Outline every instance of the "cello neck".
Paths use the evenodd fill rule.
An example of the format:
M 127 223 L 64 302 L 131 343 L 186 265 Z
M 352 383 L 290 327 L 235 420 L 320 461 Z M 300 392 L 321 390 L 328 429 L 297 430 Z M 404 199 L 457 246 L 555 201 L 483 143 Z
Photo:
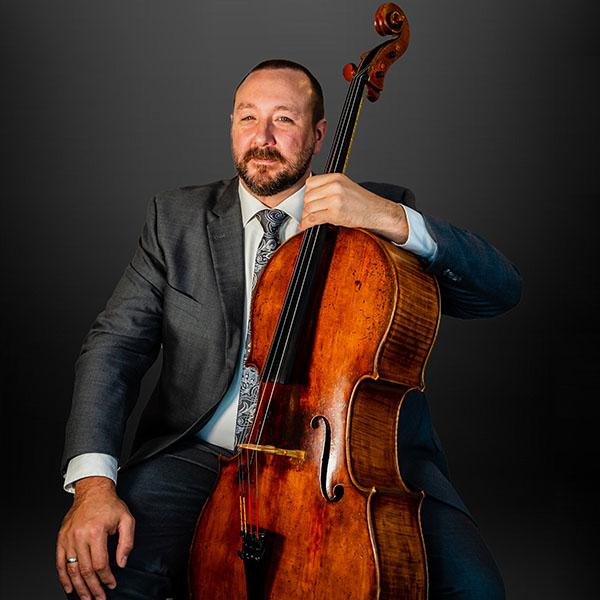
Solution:
M 348 90 L 343 108 L 337 126 L 331 150 L 326 164 L 325 173 L 344 173 L 346 169 L 348 159 L 360 111 L 364 97 L 364 90 L 367 79 L 367 71 L 365 70 L 353 77 L 351 84 Z
M 299 366 L 307 362 L 313 325 L 312 316 L 316 311 L 325 280 L 329 262 L 334 247 L 337 228 L 331 225 L 317 225 L 304 232 L 297 261 L 294 268 L 280 316 L 261 377 L 262 380 L 282 384 L 298 382 L 305 374 Z M 337 126 L 331 150 L 326 164 L 325 173 L 344 173 L 347 163 L 366 88 L 367 98 L 373 102 L 377 100 L 382 90 L 384 77 L 391 64 L 403 54 L 408 44 L 409 34 L 408 24 L 401 10 L 395 4 L 389 3 L 380 7 L 375 18 L 376 30 L 382 35 L 394 34 L 393 38 L 362 54 L 359 66 L 345 65 L 344 76 L 350 84 Z

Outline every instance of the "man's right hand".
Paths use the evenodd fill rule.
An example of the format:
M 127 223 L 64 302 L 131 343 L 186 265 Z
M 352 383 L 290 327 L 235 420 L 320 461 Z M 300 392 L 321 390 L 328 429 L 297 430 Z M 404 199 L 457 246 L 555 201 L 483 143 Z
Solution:
M 71 593 L 74 589 L 82 600 L 105 600 L 106 596 L 101 583 L 112 589 L 116 587 L 116 580 L 110 568 L 107 545 L 108 535 L 118 533 L 118 544 L 116 552 L 116 560 L 119 567 L 124 567 L 133 546 L 135 522 L 125 503 L 117 496 L 114 482 L 106 477 L 87 477 L 75 482 L 75 495 L 73 505 L 65 517 L 58 535 L 56 551 L 56 563 L 59 579 L 66 593 Z M 76 558 L 77 562 L 67 563 L 67 558 Z

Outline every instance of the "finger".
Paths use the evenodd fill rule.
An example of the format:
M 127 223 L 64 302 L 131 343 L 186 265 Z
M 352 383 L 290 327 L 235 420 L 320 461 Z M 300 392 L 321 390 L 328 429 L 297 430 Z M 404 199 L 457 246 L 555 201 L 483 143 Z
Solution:
M 100 581 L 113 590 L 116 586 L 116 580 L 110 568 L 107 544 L 107 535 L 105 534 L 102 536 L 94 539 L 90 545 L 92 565 L 94 570 Z
M 313 213 L 321 211 L 330 209 L 332 207 L 332 203 L 330 199 L 326 198 L 322 198 L 311 201 L 310 203 L 305 203 L 302 214 L 303 218 Z
M 118 534 L 119 538 L 116 553 L 117 564 L 122 568 L 124 568 L 126 564 L 128 556 L 133 548 L 134 544 L 135 521 L 129 512 L 122 516 L 118 526 Z
M 73 589 L 70 577 L 69 577 L 66 566 L 66 560 L 67 556 L 65 551 L 61 544 L 57 543 L 56 550 L 56 567 L 58 575 L 59 580 L 66 594 L 72 593 Z
M 311 188 L 306 190 L 304 197 L 305 204 L 311 204 L 318 200 L 335 196 L 339 196 L 343 195 L 343 190 L 337 181 Z
M 307 215 L 324 210 L 330 211 L 329 217 L 332 223 L 341 224 L 340 220 L 348 206 L 346 195 L 338 191 L 337 186 L 329 185 L 319 189 L 311 193 L 308 197 L 306 195 L 302 213 Z
M 85 581 L 81 575 L 78 562 L 73 563 L 67 563 L 66 568 L 69 578 L 75 591 L 81 600 L 91 600 L 91 593 Z M 74 557 L 78 555 L 75 550 L 71 549 L 66 552 L 66 557 Z
M 313 175 L 306 180 L 307 191 L 312 190 L 333 183 L 341 182 L 345 177 L 343 174 L 337 173 L 327 173 L 325 174 Z
M 321 197 L 317 197 L 307 202 L 305 200 L 301 220 L 301 224 L 307 227 L 322 223 L 330 223 L 336 225 L 341 225 L 345 224 L 343 219 L 342 204 L 339 197 L 327 195 Z
M 88 541 L 80 540 L 78 544 L 76 540 L 75 554 L 78 559 L 79 573 L 90 593 L 98 600 L 107 600 L 99 579 L 94 569 L 89 546 L 87 542 Z M 77 590 L 77 587 L 75 580 L 73 582 Z
M 303 216 L 299 227 L 299 231 L 302 231 L 311 227 L 321 224 L 329 223 L 334 225 L 338 224 L 330 217 L 330 212 L 327 210 L 323 210 L 308 214 Z

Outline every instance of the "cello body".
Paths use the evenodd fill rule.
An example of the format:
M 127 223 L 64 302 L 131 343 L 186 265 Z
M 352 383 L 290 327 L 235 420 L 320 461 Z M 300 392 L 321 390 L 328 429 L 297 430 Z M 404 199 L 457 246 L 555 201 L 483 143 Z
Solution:
M 258 474 L 255 493 L 261 497 L 251 516 L 270 536 L 266 559 L 254 570 L 240 556 L 240 512 L 239 479 L 242 466 L 237 456 L 221 460 L 221 478 L 199 517 L 190 555 L 190 587 L 193 600 L 412 599 L 427 598 L 427 566 L 420 524 L 420 510 L 425 493 L 410 490 L 403 481 L 399 465 L 397 434 L 403 400 L 410 389 L 424 389 L 423 371 L 437 333 L 440 312 L 439 291 L 435 279 L 423 272 L 416 257 L 362 229 L 337 229 L 322 291 L 312 318 L 310 347 L 302 359 L 303 380 L 289 384 L 261 381 L 261 394 L 270 397 L 268 404 L 259 405 L 256 419 L 260 424 L 260 450 L 253 453 L 251 467 Z M 261 372 L 264 367 L 302 241 L 305 232 L 290 239 L 279 248 L 262 273 L 255 290 L 252 305 L 252 343 L 248 360 Z

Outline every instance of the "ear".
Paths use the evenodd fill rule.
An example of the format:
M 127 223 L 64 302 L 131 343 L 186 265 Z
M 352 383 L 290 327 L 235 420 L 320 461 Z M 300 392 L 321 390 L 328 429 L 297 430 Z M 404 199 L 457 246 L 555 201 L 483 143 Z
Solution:
M 323 144 L 327 128 L 327 121 L 324 117 L 316 124 L 314 129 L 315 137 L 315 148 L 313 154 L 318 154 L 320 151 Z

